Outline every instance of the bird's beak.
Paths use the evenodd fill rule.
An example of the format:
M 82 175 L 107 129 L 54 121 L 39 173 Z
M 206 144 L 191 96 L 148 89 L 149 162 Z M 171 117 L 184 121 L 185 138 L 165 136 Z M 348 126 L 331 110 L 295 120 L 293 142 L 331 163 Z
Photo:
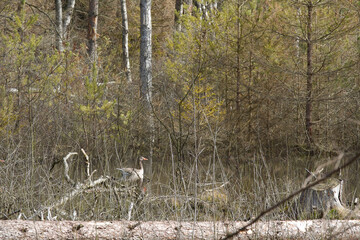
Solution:
M 149 160 L 147 158 L 143 157 L 143 160 Z

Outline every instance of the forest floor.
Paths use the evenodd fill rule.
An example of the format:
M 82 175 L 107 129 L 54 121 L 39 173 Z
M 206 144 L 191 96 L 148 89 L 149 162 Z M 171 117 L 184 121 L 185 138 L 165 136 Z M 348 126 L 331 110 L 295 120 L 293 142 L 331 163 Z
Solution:
M 158 221 L 148 221 L 144 222 L 138 221 L 35 221 L 13 220 L 0 221 L 0 239 L 226 239 L 227 235 L 244 226 L 248 222 L 200 222 Z M 360 220 L 308 220 L 304 221 L 261 221 L 257 222 L 236 236 L 235 239 L 358 239 L 360 236 Z

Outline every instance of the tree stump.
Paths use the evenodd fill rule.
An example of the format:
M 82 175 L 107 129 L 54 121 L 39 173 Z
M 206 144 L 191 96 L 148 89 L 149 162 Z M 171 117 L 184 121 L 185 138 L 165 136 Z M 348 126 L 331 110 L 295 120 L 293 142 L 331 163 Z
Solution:
M 301 193 L 299 201 L 299 215 L 300 219 L 314 219 L 319 218 L 342 219 L 360 219 L 360 215 L 359 210 L 352 211 L 344 206 L 341 201 L 341 197 L 343 188 L 343 181 L 335 178 L 329 178 L 323 182 L 308 189 Z

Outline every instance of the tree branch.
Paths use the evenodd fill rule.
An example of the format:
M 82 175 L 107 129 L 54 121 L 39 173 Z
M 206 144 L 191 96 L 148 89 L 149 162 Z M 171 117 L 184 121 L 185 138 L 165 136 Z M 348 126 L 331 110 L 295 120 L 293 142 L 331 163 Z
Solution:
M 77 155 L 77 152 L 70 152 L 63 158 L 64 166 L 64 174 L 66 181 L 72 185 L 75 185 L 75 182 L 70 178 L 69 173 L 69 166 L 67 160 L 73 155 Z

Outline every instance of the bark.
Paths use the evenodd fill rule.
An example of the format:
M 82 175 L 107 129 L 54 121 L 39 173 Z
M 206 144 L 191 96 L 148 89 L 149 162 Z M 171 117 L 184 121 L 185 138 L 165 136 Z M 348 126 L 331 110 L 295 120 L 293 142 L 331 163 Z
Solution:
M 151 12 L 151 0 L 140 0 L 140 33 L 141 37 L 140 50 L 140 72 L 141 90 L 140 88 L 141 95 L 141 99 L 143 103 L 145 110 L 145 114 L 149 116 L 145 119 L 147 119 L 148 123 L 150 146 L 149 160 L 148 169 L 150 175 L 152 171 L 152 160 L 154 140 L 154 118 L 151 107 L 152 101 L 152 35 Z
M 313 48 L 312 35 L 312 24 L 313 6 L 311 1 L 309 1 L 307 5 L 307 69 L 306 73 L 307 79 L 306 102 L 305 123 L 306 129 L 306 133 L 307 141 L 310 148 L 313 143 L 312 126 L 312 116 L 313 94 L 313 75 L 312 52 Z
M 241 93 L 240 93 L 241 73 L 241 58 L 240 54 L 241 50 L 241 45 L 242 31 L 240 19 L 241 15 L 241 2 L 242 1 L 238 0 L 237 7 L 238 14 L 237 25 L 237 57 L 236 82 L 236 110 L 239 111 L 240 111 L 240 97 Z
M 10 221 L 0 221 L 0 238 L 5 239 L 110 239 L 215 239 L 224 238 L 227 233 L 243 226 L 247 222 L 187 222 L 165 221 L 161 222 L 109 221 L 98 222 L 94 221 L 89 222 L 75 221 L 24 221 L 20 220 Z M 352 220 L 347 221 L 341 220 L 332 221 L 322 220 L 312 220 L 310 221 L 280 221 L 258 222 L 244 231 L 237 234 L 236 239 L 357 239 L 360 233 L 360 226 L 358 221 Z
M 123 59 L 123 63 L 126 75 L 126 78 L 129 84 L 130 83 L 132 82 L 130 64 L 129 54 L 128 39 L 128 31 L 129 33 L 128 24 L 127 11 L 126 0 L 120 0 L 121 4 L 122 25 L 122 43 Z
M 64 50 L 62 41 L 63 35 L 62 14 L 62 4 L 61 0 L 55 0 L 55 7 L 56 11 L 55 16 L 56 14 L 56 48 L 57 48 L 59 52 L 62 52 Z
M 63 32 L 62 35 L 63 39 L 69 38 L 68 37 L 68 27 L 71 21 L 72 16 L 75 4 L 75 0 L 68 0 L 67 2 L 67 6 L 65 11 L 65 15 L 63 19 L 62 28 Z M 59 0 L 55 0 L 57 1 Z
M 97 31 L 98 11 L 98 0 L 89 0 L 89 10 L 88 14 L 89 18 L 88 23 L 88 36 L 87 34 L 88 43 L 87 48 L 88 46 L 88 53 L 91 63 L 96 63 L 97 59 Z
M 140 69 L 141 91 L 141 95 L 147 108 L 151 107 L 152 94 L 151 90 L 152 86 L 152 39 L 151 8 L 151 0 L 140 0 L 140 7 L 141 11 L 140 16 L 140 25 L 141 23 L 140 32 L 141 36 L 140 53 Z
M 248 96 L 248 115 L 249 113 L 248 120 L 248 136 L 247 138 L 248 142 L 251 142 L 252 128 L 252 121 L 253 123 L 252 117 L 253 113 L 252 104 L 252 98 L 251 94 L 252 94 L 251 90 L 252 84 L 252 72 L 253 68 L 252 63 L 252 52 L 250 49 L 249 54 L 249 71 L 247 92 Z
M 62 1 L 60 0 L 55 0 L 55 7 L 56 11 L 55 15 L 56 21 L 55 20 L 56 26 L 56 46 L 59 52 L 65 51 L 64 50 L 64 43 L 63 45 L 64 40 L 68 37 L 68 32 L 67 30 L 69 25 L 71 21 L 73 11 L 75 4 L 75 0 L 68 0 L 67 5 L 65 12 L 65 16 L 63 17 L 62 5 Z
M 176 12 L 175 17 L 176 30 L 179 31 L 181 31 L 181 23 L 178 21 L 180 20 L 182 15 L 183 15 L 183 0 L 176 0 L 175 3 L 175 8 Z

